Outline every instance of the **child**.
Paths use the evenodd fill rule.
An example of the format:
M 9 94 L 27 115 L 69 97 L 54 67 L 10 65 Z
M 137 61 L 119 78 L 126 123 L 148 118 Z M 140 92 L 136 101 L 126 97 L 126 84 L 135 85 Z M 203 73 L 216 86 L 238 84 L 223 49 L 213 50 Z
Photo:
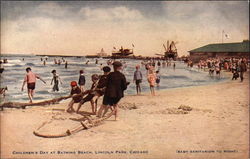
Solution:
M 153 95 L 154 97 L 155 93 L 154 88 L 156 80 L 156 76 L 154 72 L 152 67 L 151 67 L 148 72 L 147 78 L 150 86 L 151 95 Z
M 80 74 L 78 83 L 82 92 L 84 92 L 85 80 L 86 82 L 85 77 L 83 73 L 85 72 L 82 70 L 80 70 Z
M 159 87 L 160 80 L 160 76 L 159 71 L 156 71 L 156 79 L 157 87 Z
M 59 85 L 58 87 L 59 83 L 59 80 L 62 85 L 62 82 L 59 76 L 56 72 L 56 70 L 52 70 L 52 72 L 50 72 L 54 75 L 53 76 L 51 83 L 51 86 L 54 80 L 53 92 L 54 91 L 59 91 Z
M 134 76 L 133 80 L 136 84 L 136 88 L 137 94 L 140 94 L 141 93 L 141 89 L 140 84 L 142 81 L 142 74 L 140 70 L 139 71 L 140 67 L 138 64 L 136 67 L 136 71 L 134 72 Z
M 92 110 L 93 114 L 96 114 L 97 108 L 97 102 L 99 98 L 100 97 L 104 94 L 107 82 L 107 76 L 110 72 L 110 67 L 106 66 L 104 67 L 103 68 L 104 73 L 100 78 L 96 77 L 95 76 L 94 78 L 92 74 L 92 78 L 93 83 L 91 88 L 92 92 L 88 94 L 85 98 L 83 98 L 79 104 L 78 108 L 76 112 L 78 113 L 80 108 L 85 102 L 90 101 L 92 106 Z M 94 101 L 94 97 L 98 97 L 95 99 Z M 97 82 L 98 78 L 99 80 L 97 84 Z
M 72 90 L 71 88 L 71 93 L 70 93 L 71 95 L 78 94 L 78 96 L 73 96 L 72 99 L 68 105 L 68 108 L 64 111 L 69 112 L 74 112 L 74 111 L 73 107 L 74 103 L 79 103 L 81 101 L 82 97 L 80 88 L 77 86 L 77 82 L 76 81 L 72 81 L 71 84 L 70 83 Z
M 79 113 L 79 111 L 81 107 L 85 102 L 90 101 L 92 107 L 92 111 L 94 114 L 96 109 L 95 107 L 93 98 L 95 95 L 94 89 L 97 87 L 99 76 L 97 74 L 93 74 L 91 77 L 92 81 L 93 82 L 90 90 L 86 90 L 89 92 L 87 96 L 80 100 L 78 107 L 76 111 L 76 113 Z
M 122 69 L 122 63 L 117 61 L 116 60 L 113 64 L 114 72 L 109 73 L 107 77 L 107 81 L 105 93 L 104 94 L 103 103 L 98 111 L 97 116 L 98 117 L 103 117 L 107 111 L 112 105 L 114 107 L 113 111 L 115 116 L 115 121 L 117 117 L 118 105 L 118 103 L 123 96 L 124 98 L 124 90 L 128 89 L 127 88 L 127 84 L 125 76 L 120 72 Z M 103 109 L 105 109 L 105 110 L 104 114 L 102 114 Z M 108 107 L 109 105 L 110 107 Z
M 5 97 L 5 93 L 8 89 L 7 86 L 4 88 L 0 88 L 0 96 L 1 94 L 4 98 Z
M 27 75 L 26 73 L 21 90 L 22 91 L 24 90 L 24 86 L 26 82 L 27 84 L 28 96 L 31 104 L 33 101 L 34 92 L 36 83 L 36 79 L 40 79 L 45 84 L 47 83 L 40 77 L 36 74 L 32 72 L 30 67 L 26 68 Z

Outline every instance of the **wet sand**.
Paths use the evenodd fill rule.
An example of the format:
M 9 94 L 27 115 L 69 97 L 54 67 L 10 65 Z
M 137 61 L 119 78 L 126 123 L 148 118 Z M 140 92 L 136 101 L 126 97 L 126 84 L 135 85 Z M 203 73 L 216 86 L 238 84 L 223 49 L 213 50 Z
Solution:
M 61 138 L 42 138 L 34 135 L 32 132 L 44 122 L 50 120 L 54 115 L 55 123 L 47 127 L 44 131 L 49 132 L 61 132 L 78 125 L 79 123 L 68 118 L 80 118 L 80 115 L 63 113 L 63 110 L 70 101 L 65 101 L 61 104 L 43 107 L 29 107 L 26 109 L 6 109 L 1 112 L 1 158 L 65 158 L 82 158 L 106 159 L 113 158 L 118 159 L 129 158 L 134 159 L 138 158 L 181 159 L 247 159 L 249 154 L 249 77 L 247 77 L 242 84 L 239 80 L 235 81 L 229 80 L 225 82 L 210 85 L 175 89 L 161 91 L 157 91 L 155 97 L 147 93 L 137 96 L 126 96 L 121 100 L 119 112 L 118 121 L 114 121 L 114 116 L 105 121 L 100 125 L 87 130 L 83 130 L 70 136 Z M 81 111 L 91 112 L 91 105 L 88 103 L 82 107 Z M 181 105 L 192 108 L 192 111 L 178 109 Z

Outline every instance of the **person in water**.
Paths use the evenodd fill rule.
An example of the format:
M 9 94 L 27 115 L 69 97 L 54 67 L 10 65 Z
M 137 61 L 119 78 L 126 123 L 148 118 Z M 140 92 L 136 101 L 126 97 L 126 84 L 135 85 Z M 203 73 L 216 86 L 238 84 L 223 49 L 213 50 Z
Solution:
M 26 73 L 21 90 L 22 91 L 24 90 L 24 86 L 26 82 L 27 84 L 28 96 L 31 104 L 33 101 L 34 92 L 36 83 L 36 79 L 39 79 L 46 84 L 46 82 L 40 77 L 36 74 L 32 72 L 30 67 L 26 68 L 27 75 Z
M 52 72 L 51 72 L 53 75 L 53 77 L 51 81 L 51 86 L 54 81 L 53 91 L 59 91 L 59 85 L 58 87 L 59 83 L 59 80 L 62 85 L 62 82 L 59 76 L 56 72 L 56 70 L 52 70 Z
M 109 73 L 107 77 L 107 81 L 106 88 L 103 99 L 103 102 L 97 113 L 97 117 L 103 117 L 110 107 L 111 108 L 113 105 L 113 111 L 115 116 L 115 120 L 116 120 L 118 112 L 118 103 L 124 96 L 124 92 L 127 88 L 128 83 L 126 81 L 125 75 L 120 72 L 122 69 L 122 63 L 118 61 L 114 61 L 116 62 L 113 62 L 113 66 L 114 72 Z M 103 115 L 103 111 L 105 109 L 104 113 Z
M 142 81 L 142 74 L 140 70 L 139 71 L 140 67 L 138 64 L 136 67 L 136 71 L 134 72 L 134 76 L 133 81 L 135 82 L 136 86 L 137 95 L 138 94 L 142 93 L 141 92 L 141 88 L 140 84 Z
M 82 92 L 84 92 L 84 91 L 85 87 L 84 89 L 85 85 L 85 81 L 86 82 L 84 74 L 84 71 L 82 70 L 80 70 L 79 74 L 80 72 L 80 74 L 79 78 L 78 83 Z
M 153 67 L 150 67 L 149 71 L 148 72 L 147 79 L 150 87 L 151 95 L 155 96 L 153 95 L 155 95 L 155 90 L 154 89 L 156 80 L 156 76 L 154 72 Z
M 158 88 L 160 85 L 160 75 L 159 71 L 156 71 L 156 82 Z

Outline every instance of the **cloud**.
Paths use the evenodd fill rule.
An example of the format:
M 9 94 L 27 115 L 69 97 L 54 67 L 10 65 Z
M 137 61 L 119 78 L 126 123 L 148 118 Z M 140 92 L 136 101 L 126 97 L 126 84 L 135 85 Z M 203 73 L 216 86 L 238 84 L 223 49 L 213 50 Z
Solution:
M 156 5 L 151 9 L 145 1 L 145 8 L 143 2 L 134 6 L 134 2 L 125 2 L 130 5 L 123 5 L 117 2 L 102 3 L 102 5 L 93 2 L 92 5 L 84 2 L 69 2 L 65 3 L 53 2 L 43 2 L 28 4 L 28 11 L 25 5 L 16 5 L 14 10 L 5 10 L 4 14 L 10 17 L 14 15 L 19 15 L 18 18 L 6 18 L 1 21 L 1 43 L 2 45 L 1 52 L 14 52 L 52 54 L 71 54 L 80 55 L 93 54 L 100 51 L 101 48 L 110 53 L 112 50 L 113 46 L 118 47 L 122 46 L 130 48 L 132 43 L 135 45 L 134 52 L 138 55 L 151 55 L 164 52 L 162 44 L 170 40 L 179 41 L 177 48 L 180 55 L 187 54 L 187 51 L 200 46 L 221 41 L 221 31 L 224 30 L 231 36 L 227 41 L 241 41 L 249 35 L 248 16 L 248 11 L 242 3 L 188 2 L 178 2 L 166 1 Z M 150 17 L 148 12 L 156 13 Z
M 101 8 L 93 9 L 89 7 L 85 7 L 80 10 L 79 13 L 79 14 L 84 16 L 87 20 L 94 20 L 117 21 L 122 20 L 126 21 L 133 20 L 139 20 L 143 18 L 142 14 L 139 11 L 130 9 L 122 6 L 118 6 L 120 7 L 108 8 L 109 9 Z

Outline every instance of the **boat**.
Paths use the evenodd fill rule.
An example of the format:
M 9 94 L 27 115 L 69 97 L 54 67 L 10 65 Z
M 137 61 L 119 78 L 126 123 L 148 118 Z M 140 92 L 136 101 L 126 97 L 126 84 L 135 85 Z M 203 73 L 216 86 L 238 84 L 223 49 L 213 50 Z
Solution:
M 122 48 L 117 51 L 113 51 L 112 54 L 112 58 L 126 58 L 132 56 L 134 56 L 133 49 L 123 49 L 123 47 L 120 47 Z
M 89 58 L 95 58 L 106 57 L 107 56 L 107 52 L 106 54 L 103 48 L 102 48 L 100 52 L 95 55 L 87 55 L 84 57 Z

